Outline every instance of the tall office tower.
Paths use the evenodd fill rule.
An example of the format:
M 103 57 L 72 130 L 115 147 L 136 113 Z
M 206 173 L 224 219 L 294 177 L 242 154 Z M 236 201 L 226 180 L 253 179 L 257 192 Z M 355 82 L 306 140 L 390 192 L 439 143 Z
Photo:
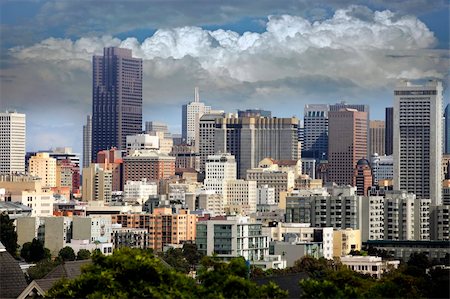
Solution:
M 205 172 L 205 164 L 207 160 L 208 156 L 215 154 L 215 127 L 216 119 L 225 117 L 225 114 L 221 113 L 222 114 L 214 114 L 206 114 L 201 117 L 199 123 L 199 147 L 200 163 L 199 167 L 201 172 Z
M 328 158 L 329 164 L 329 181 L 334 182 L 340 185 L 351 185 L 353 182 L 353 172 L 358 160 L 367 156 L 367 112 L 361 112 L 354 109 L 347 108 L 340 111 L 330 111 L 328 115 L 329 117 L 329 142 L 328 146 L 329 150 Z
M 327 159 L 328 151 L 328 119 L 329 105 L 313 104 L 307 104 L 304 108 L 304 142 L 302 145 L 302 157 L 310 158 L 314 158 L 318 160 L 323 160 Z
M 100 150 L 108 149 L 114 147 L 125 150 L 126 136 L 141 133 L 142 129 L 142 82 L 143 76 L 142 63 L 142 59 L 133 58 L 131 50 L 114 47 L 104 48 L 104 56 L 93 56 L 93 98 L 92 131 L 92 146 L 91 161 L 94 161 L 97 154 Z
M 298 139 L 298 119 L 294 117 L 292 118 L 261 118 L 249 117 L 239 118 L 230 116 L 216 119 L 215 128 L 215 153 L 226 152 L 230 153 L 236 157 L 238 178 L 245 178 L 246 174 L 246 170 L 257 167 L 258 163 L 265 158 L 271 158 L 277 160 L 299 160 Z
M 238 110 L 238 117 L 272 117 L 272 115 L 271 111 L 259 109 L 259 108 L 257 109 L 252 109 L 242 110 Z
M 450 104 L 447 104 L 444 115 L 445 121 L 445 127 L 444 132 L 445 130 L 444 137 L 444 153 L 446 154 L 450 154 Z
M 83 127 L 83 168 L 89 166 L 89 165 L 92 161 L 92 155 L 91 157 L 92 149 L 92 116 L 88 115 L 86 120 L 86 124 Z
M 366 159 L 360 159 L 357 163 L 357 164 L 354 170 L 353 182 L 353 186 L 356 186 L 357 189 L 356 192 L 357 195 L 368 196 L 368 193 L 369 187 L 373 186 L 372 185 L 372 172 L 369 161 Z
M 442 150 L 442 116 L 443 92 L 442 81 L 430 81 L 424 85 L 414 85 L 407 81 L 400 81 L 395 90 L 394 109 L 394 189 L 401 190 L 416 194 L 417 198 L 430 198 L 433 205 L 441 205 L 442 189 L 442 174 L 441 170 Z
M 49 187 L 57 187 L 56 180 L 56 159 L 51 157 L 50 157 L 49 153 L 40 152 L 42 153 L 36 153 L 36 155 L 30 158 L 29 163 L 29 170 L 30 174 L 38 177 L 42 179 L 43 185 Z
M 164 138 L 170 138 L 173 136 L 172 135 L 169 131 L 167 124 L 160 122 L 150 121 L 146 121 L 145 124 L 145 133 L 153 135 L 157 132 L 161 132 L 164 134 Z
M 198 87 L 195 87 L 194 101 L 182 106 L 182 137 L 185 142 L 190 145 L 197 143 L 198 145 L 198 140 L 195 140 L 199 133 L 199 119 L 205 114 L 210 113 L 211 107 L 206 105 L 200 101 L 199 96 L 199 92 Z
M 208 157 L 205 167 L 206 170 L 205 175 L 206 173 L 204 184 L 206 190 L 210 190 L 214 191 L 218 194 L 224 194 L 224 185 L 226 181 L 231 180 L 236 180 L 237 169 L 236 165 L 236 161 L 234 156 L 227 153 L 223 153 L 225 154 L 212 155 Z
M 348 104 L 344 101 L 340 101 L 342 102 L 330 105 L 329 106 L 329 111 L 333 111 L 334 112 L 339 111 L 342 109 L 354 109 L 361 112 L 366 112 L 368 116 L 367 119 L 369 119 L 369 105 L 361 104 Z
M 393 154 L 393 107 L 387 107 L 385 110 L 385 154 L 389 156 Z
M 369 122 L 369 139 L 370 137 L 369 146 L 369 151 L 370 155 L 377 153 L 382 156 L 385 154 L 385 122 L 383 121 L 378 120 L 374 120 Z
M 0 160 L 0 174 L 10 174 L 18 172 L 23 173 L 25 172 L 25 157 L 26 119 L 25 114 L 21 114 L 16 112 L 11 112 L 7 111 L 0 114 L 0 153 L 1 151 Z

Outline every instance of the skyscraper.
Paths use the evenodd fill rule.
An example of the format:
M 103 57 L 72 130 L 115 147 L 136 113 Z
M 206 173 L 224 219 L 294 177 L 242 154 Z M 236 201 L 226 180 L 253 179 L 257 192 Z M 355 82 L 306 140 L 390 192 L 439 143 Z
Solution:
M 367 112 L 361 112 L 354 109 L 347 108 L 340 111 L 330 111 L 328 115 L 329 117 L 329 154 L 328 158 L 329 164 L 329 181 L 334 182 L 340 185 L 353 185 L 353 172 L 358 160 L 367 156 Z
M 372 182 L 373 180 L 371 167 L 369 161 L 366 159 L 360 159 L 357 163 L 355 169 L 354 168 L 353 184 L 357 189 L 356 191 L 357 195 L 368 196 L 368 189 L 372 186 Z
M 142 59 L 133 58 L 131 50 L 114 47 L 104 48 L 104 56 L 93 56 L 93 94 L 92 129 L 92 148 L 91 159 L 94 160 L 98 151 L 115 147 L 121 149 L 125 148 L 126 140 L 126 136 L 141 133 L 142 129 L 142 80 L 143 76 L 142 65 Z
M 445 121 L 445 125 L 444 144 L 444 148 L 445 154 L 450 154 L 450 104 L 447 104 L 444 115 Z
M 321 105 L 307 104 L 304 108 L 304 132 L 302 148 L 302 157 L 313 158 L 321 160 L 326 159 L 328 155 L 328 119 L 329 105 Z
M 385 154 L 388 155 L 392 155 L 393 153 L 393 107 L 387 107 L 385 110 Z
M 211 111 L 211 107 L 206 105 L 200 101 L 199 96 L 199 91 L 196 86 L 194 96 L 194 102 L 191 102 L 182 106 L 182 137 L 185 142 L 190 145 L 195 144 L 198 149 L 198 141 L 199 131 L 199 120 L 203 114 L 207 114 Z
M 0 153 L 1 151 L 0 160 L 0 174 L 9 174 L 17 172 L 25 173 L 25 151 L 26 125 L 25 121 L 26 119 L 25 114 L 21 114 L 16 112 L 11 112 L 7 111 L 0 114 Z
M 83 168 L 88 167 L 91 162 L 92 162 L 92 158 L 91 153 L 92 155 L 92 117 L 91 115 L 87 115 L 86 123 L 83 127 Z
M 370 155 L 377 153 L 381 156 L 383 156 L 385 152 L 385 122 L 383 121 L 378 120 L 374 120 L 369 122 L 369 151 Z
M 394 109 L 394 188 L 416 194 L 417 198 L 426 198 L 431 199 L 432 204 L 437 205 L 441 203 L 442 183 L 441 163 L 442 155 L 442 96 L 443 90 L 441 81 L 430 81 L 424 85 L 414 85 L 407 81 L 400 81 L 395 90 Z

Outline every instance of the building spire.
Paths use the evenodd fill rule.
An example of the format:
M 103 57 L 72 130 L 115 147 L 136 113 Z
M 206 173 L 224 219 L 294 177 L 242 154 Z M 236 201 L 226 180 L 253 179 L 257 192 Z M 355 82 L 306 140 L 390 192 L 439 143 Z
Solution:
M 197 87 L 195 87 L 194 94 L 194 100 L 195 102 L 199 102 L 199 88 Z

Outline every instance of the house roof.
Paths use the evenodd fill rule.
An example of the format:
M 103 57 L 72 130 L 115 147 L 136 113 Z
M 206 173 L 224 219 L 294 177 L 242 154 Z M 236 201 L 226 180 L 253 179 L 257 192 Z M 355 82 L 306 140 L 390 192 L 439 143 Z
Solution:
M 65 278 L 72 279 L 80 275 L 81 275 L 81 268 L 83 265 L 90 264 L 92 260 L 80 260 L 78 261 L 71 261 L 63 262 L 65 263 L 59 265 L 44 277 L 46 279 L 56 278 L 57 279 Z
M 1 245 L 2 249 L 0 249 L 0 298 L 15 298 L 25 289 L 27 285 L 24 274 L 21 269 L 17 260 L 16 260 L 5 250 L 3 245 Z

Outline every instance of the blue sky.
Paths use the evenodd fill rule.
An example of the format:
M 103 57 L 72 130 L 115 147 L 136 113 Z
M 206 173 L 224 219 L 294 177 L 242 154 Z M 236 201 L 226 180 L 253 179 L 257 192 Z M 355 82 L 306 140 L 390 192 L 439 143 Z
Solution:
M 392 90 L 397 79 L 441 79 L 447 89 L 449 81 L 449 1 L 438 0 L 362 1 L 325 0 L 269 1 L 63 1 L 4 1 L 0 2 L 0 70 L 0 110 L 14 109 L 27 114 L 27 150 L 37 150 L 60 146 L 71 146 L 77 151 L 81 151 L 82 125 L 91 108 L 91 55 L 101 53 L 103 46 L 119 46 L 131 48 L 134 55 L 144 59 L 144 120 L 158 120 L 168 122 L 173 132 L 180 132 L 181 105 L 192 99 L 194 86 L 199 86 L 202 100 L 215 108 L 233 112 L 237 109 L 260 107 L 271 110 L 278 116 L 301 116 L 304 103 L 332 103 L 343 100 L 353 103 L 366 103 L 371 105 L 371 119 L 382 119 L 384 108 L 392 104 Z

